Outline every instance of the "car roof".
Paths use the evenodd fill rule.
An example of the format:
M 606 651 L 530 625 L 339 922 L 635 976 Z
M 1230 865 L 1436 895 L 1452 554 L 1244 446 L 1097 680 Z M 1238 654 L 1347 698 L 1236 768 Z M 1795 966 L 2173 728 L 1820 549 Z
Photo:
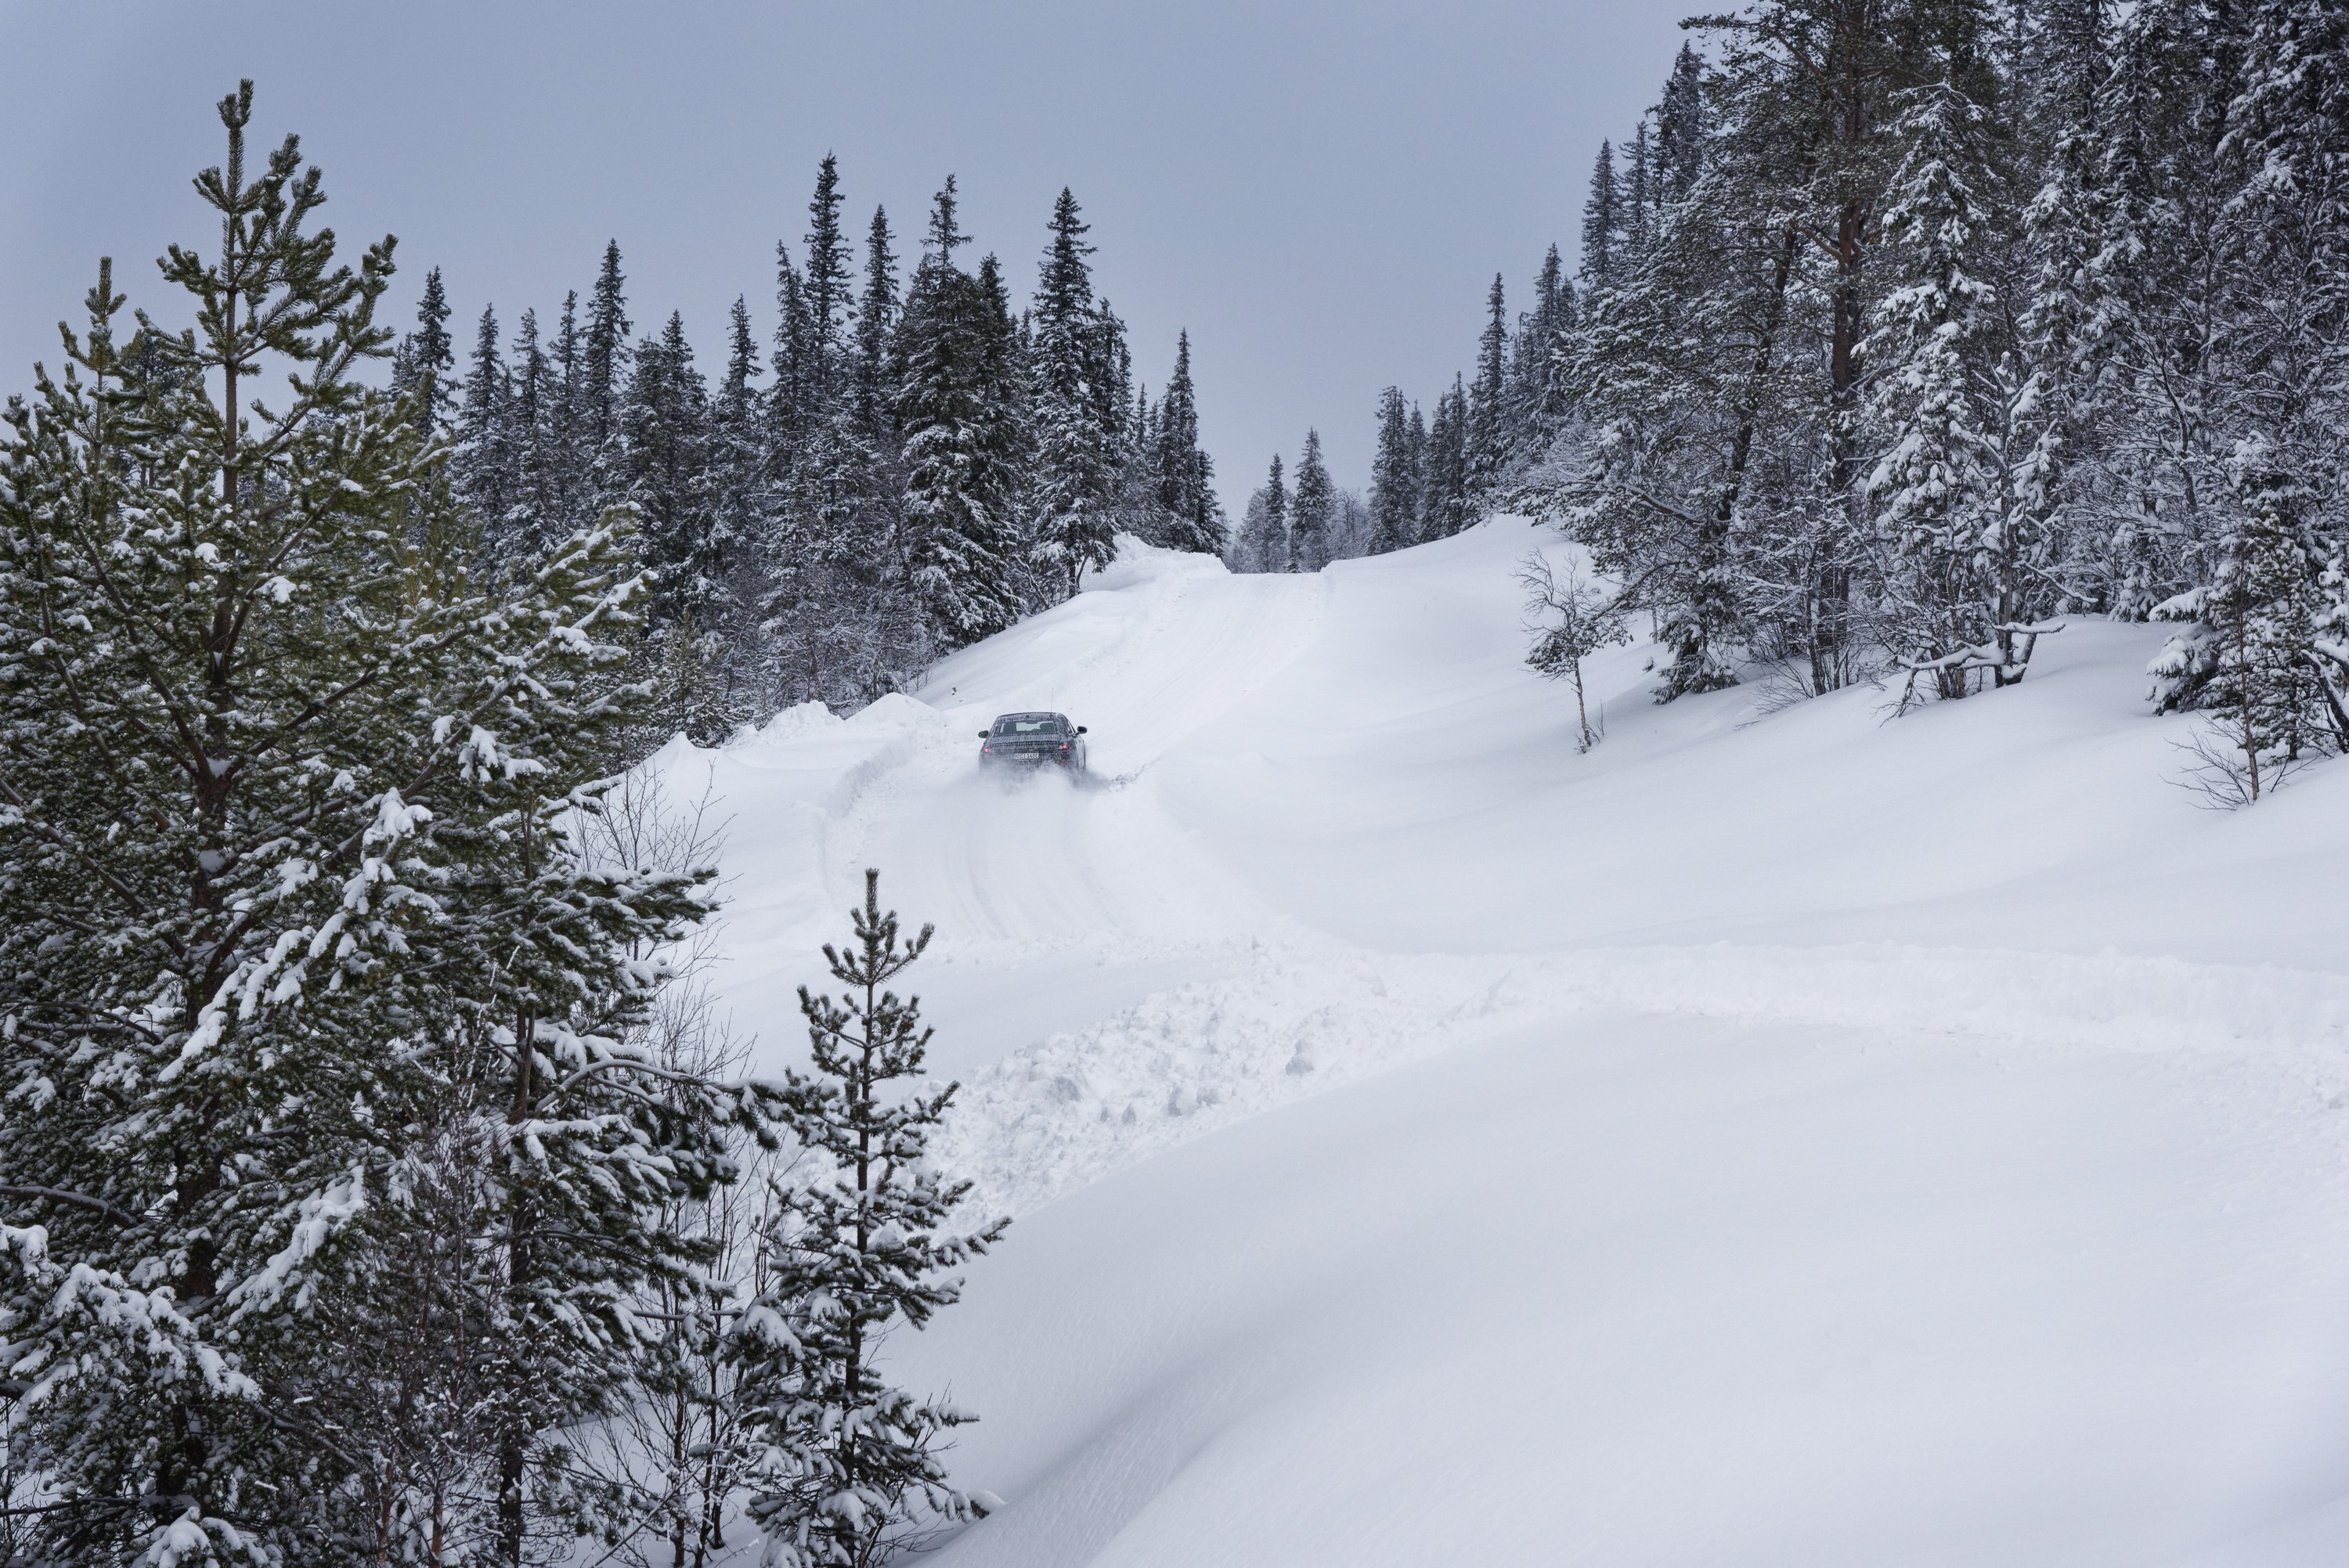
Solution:
M 1056 712 L 1038 711 L 1022 711 L 998 715 L 995 722 L 999 723 L 1008 720 L 1057 718 L 1065 718 L 1064 715 Z

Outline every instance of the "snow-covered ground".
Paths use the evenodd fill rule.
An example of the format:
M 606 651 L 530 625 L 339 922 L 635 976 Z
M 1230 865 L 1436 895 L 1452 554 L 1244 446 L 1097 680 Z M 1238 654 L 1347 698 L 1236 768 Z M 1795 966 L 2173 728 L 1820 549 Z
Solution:
M 875 864 L 886 903 L 940 934 L 917 979 L 941 1070 L 966 1084 L 947 1155 L 1016 1225 L 955 1310 L 892 1346 L 900 1377 L 976 1408 L 954 1468 L 1008 1504 L 933 1558 L 939 1565 L 1318 1564 L 2341 1564 L 2349 1550 L 2349 762 L 2316 769 L 2253 811 L 2210 812 L 2173 785 L 2184 722 L 2147 717 L 2142 670 L 2161 633 L 2075 619 L 2018 689 L 1889 719 L 1889 695 L 1864 688 L 1785 707 L 1754 686 L 1656 708 L 1642 646 L 1593 661 L 1608 737 L 1578 756 L 1569 692 L 1525 671 L 1515 562 L 1555 538 L 1503 520 L 1447 542 L 1300 578 L 1231 577 L 1216 562 L 1133 548 L 1073 602 L 942 664 L 923 690 L 843 720 L 801 710 L 719 751 L 662 754 L 673 798 L 712 792 L 730 825 L 719 991 L 772 1062 L 803 1049 L 792 996 Z M 1057 707 L 1091 727 L 1092 781 L 978 777 L 976 731 L 999 710 Z

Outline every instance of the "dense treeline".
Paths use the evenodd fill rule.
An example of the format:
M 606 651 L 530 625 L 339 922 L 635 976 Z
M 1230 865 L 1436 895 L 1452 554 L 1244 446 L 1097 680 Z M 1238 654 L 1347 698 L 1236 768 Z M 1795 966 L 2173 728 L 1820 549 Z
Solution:
M 78 1567 L 712 1563 L 746 1517 L 780 1565 L 867 1564 L 985 1505 L 948 1484 L 940 1451 L 966 1412 L 890 1386 L 874 1357 L 887 1332 L 953 1303 L 959 1264 L 1002 1229 L 953 1222 L 965 1191 L 926 1157 L 954 1090 L 927 1082 L 917 1006 L 883 989 L 919 955 L 868 880 L 851 943 L 826 952 L 841 996 L 801 995 L 812 1046 L 805 1070 L 758 1080 L 690 978 L 715 848 L 691 807 L 614 768 L 661 732 L 656 699 L 707 691 L 713 668 L 761 693 L 883 679 L 925 649 L 978 636 L 1097 560 L 1138 465 L 1111 316 L 1088 295 L 1075 204 L 1061 201 L 1046 292 L 1021 328 L 991 267 L 957 269 L 950 188 L 905 300 L 894 302 L 883 226 L 857 315 L 837 244 L 786 282 L 784 389 L 760 397 L 740 312 L 725 383 L 707 396 L 678 325 L 630 346 L 617 256 L 546 346 L 525 316 L 514 369 L 486 318 L 471 377 L 451 377 L 438 283 L 387 387 L 391 240 L 341 258 L 295 140 L 248 160 L 251 83 L 222 103 L 229 156 L 195 181 L 219 225 L 217 252 L 171 249 L 160 271 L 191 325 L 132 314 L 104 263 L 61 363 L 6 405 L 0 452 L 0 1562 Z M 1153 429 L 1188 441 L 1186 387 Z
M 550 328 L 526 309 L 508 339 L 493 307 L 481 311 L 461 365 L 440 273 L 428 275 L 417 328 L 399 344 L 395 378 L 415 395 L 423 431 L 449 433 L 455 500 L 480 523 L 476 554 L 487 569 L 530 559 L 617 503 L 635 507 L 639 552 L 656 583 L 644 655 L 657 676 L 661 720 L 706 741 L 801 700 L 853 707 L 907 683 L 931 660 L 1067 596 L 1086 569 L 1106 562 L 1121 531 L 1176 549 L 1220 552 L 1226 533 L 1199 429 L 1186 334 L 1155 401 L 1135 377 L 1123 322 L 1092 288 L 1087 225 L 1067 191 L 1058 198 L 1036 294 L 1019 312 L 995 256 L 966 267 L 953 179 L 937 193 L 911 275 L 903 277 L 886 211 L 874 211 L 859 260 L 843 227 L 838 169 L 823 160 L 799 256 L 777 245 L 777 329 L 763 352 L 744 300 L 736 301 L 715 386 L 701 368 L 678 315 L 637 339 L 618 244 L 608 246 L 588 297 L 567 295 Z
M 1621 587 L 1615 609 L 1651 615 L 1665 649 L 1660 698 L 1709 690 L 1763 668 L 1806 693 L 1890 675 L 1909 696 L 1951 698 L 2023 679 L 2037 639 L 2067 613 L 2172 622 L 2178 628 L 2151 669 L 2158 705 L 2211 714 L 2210 780 L 2221 794 L 2253 799 L 2298 761 L 2349 747 L 2349 9 L 2335 0 L 1764 0 L 1735 16 L 1704 18 L 1627 146 L 1600 149 L 1572 289 L 1548 265 L 1507 356 L 1498 284 L 1475 385 L 1446 396 L 1423 442 L 1389 397 L 1373 502 L 1383 541 L 1431 536 L 1498 505 L 1530 506 L 1562 522 Z

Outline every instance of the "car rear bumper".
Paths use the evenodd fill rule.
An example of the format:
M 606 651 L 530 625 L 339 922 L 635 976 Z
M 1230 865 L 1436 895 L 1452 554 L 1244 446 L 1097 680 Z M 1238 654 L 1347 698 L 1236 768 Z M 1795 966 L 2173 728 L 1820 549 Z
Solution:
M 1038 767 L 1049 764 L 1065 767 L 1075 765 L 1075 754 L 1057 751 L 1009 751 L 991 750 L 981 752 L 980 765 Z

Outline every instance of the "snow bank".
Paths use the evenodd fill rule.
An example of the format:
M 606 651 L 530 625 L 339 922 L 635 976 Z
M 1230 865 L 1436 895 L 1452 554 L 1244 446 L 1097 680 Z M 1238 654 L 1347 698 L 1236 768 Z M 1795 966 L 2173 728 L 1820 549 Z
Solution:
M 1525 670 L 1515 563 L 1557 539 L 1506 520 L 1435 544 L 1307 576 L 1232 576 L 1218 562 L 1131 544 L 1071 602 L 941 662 L 921 686 L 844 718 L 801 708 L 715 752 L 664 751 L 679 797 L 714 789 L 731 824 L 718 993 L 772 1064 L 802 1048 L 792 996 L 877 865 L 885 901 L 939 936 L 909 981 L 938 1032 L 932 1065 L 966 1086 L 941 1154 L 1019 1223 L 937 1327 L 894 1346 L 906 1377 L 978 1409 L 957 1470 L 1011 1503 L 947 1549 L 940 1566 L 1630 1562 L 1835 1564 L 2329 1563 L 2312 1522 L 2338 1514 L 2349 1407 L 2349 1178 L 2339 1151 L 2349 1078 L 2349 960 L 2338 904 L 2349 849 L 2349 764 L 2326 764 L 2251 812 L 2209 813 L 2171 783 L 2191 721 L 2147 715 L 2141 672 L 2160 631 L 2075 619 L 2017 688 L 1889 720 L 1887 694 L 1861 687 L 1785 707 L 1756 686 L 1655 707 L 1652 647 L 1609 649 L 1588 671 L 1605 740 L 1578 754 L 1568 694 Z M 973 731 L 999 711 L 1062 710 L 1089 727 L 1094 778 L 979 776 Z

